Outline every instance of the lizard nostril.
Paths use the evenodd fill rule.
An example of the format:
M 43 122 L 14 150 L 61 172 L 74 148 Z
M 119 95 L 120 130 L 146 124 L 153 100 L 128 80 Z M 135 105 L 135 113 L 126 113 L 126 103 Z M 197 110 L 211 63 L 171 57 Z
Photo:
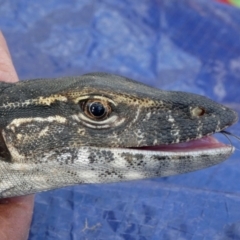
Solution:
M 10 162 L 11 158 L 10 152 L 9 151 L 4 140 L 2 133 L 2 131 L 0 131 L 0 162 L 1 160 L 3 161 Z
M 203 116 L 205 113 L 206 112 L 204 108 L 202 107 L 195 107 L 190 110 L 192 116 L 195 117 Z

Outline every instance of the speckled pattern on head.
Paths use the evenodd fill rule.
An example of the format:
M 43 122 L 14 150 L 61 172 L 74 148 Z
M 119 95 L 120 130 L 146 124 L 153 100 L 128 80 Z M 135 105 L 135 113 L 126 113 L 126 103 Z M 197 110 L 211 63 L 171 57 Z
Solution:
M 104 73 L 96 73 L 75 77 L 70 77 L 55 79 L 45 79 L 31 80 L 12 84 L 0 83 L 0 127 L 1 131 L 0 148 L 0 197 L 23 195 L 78 183 L 91 183 L 110 182 L 145 178 L 156 176 L 165 176 L 192 171 L 215 164 L 224 160 L 232 153 L 233 149 L 227 146 L 220 149 L 215 149 L 180 153 L 152 151 L 128 148 L 186 142 L 204 137 L 223 130 L 237 121 L 237 116 L 234 111 L 205 97 L 189 93 L 158 90 L 126 78 Z

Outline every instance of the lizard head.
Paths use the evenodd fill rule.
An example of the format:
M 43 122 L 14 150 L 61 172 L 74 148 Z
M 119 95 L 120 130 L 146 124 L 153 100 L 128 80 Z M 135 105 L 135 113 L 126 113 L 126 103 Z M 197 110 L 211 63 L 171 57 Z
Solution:
M 213 165 L 224 160 L 232 153 L 234 148 L 219 142 L 210 136 L 216 132 L 220 132 L 237 121 L 237 114 L 232 110 L 205 97 L 190 93 L 165 91 L 153 88 L 126 78 L 114 75 L 102 73 L 95 73 L 76 77 L 70 77 L 52 80 L 33 80 L 10 84 L 1 84 L 0 89 L 0 127 L 1 131 L 0 142 L 0 159 L 8 163 L 19 163 L 21 168 L 19 175 L 23 174 L 23 169 L 29 173 L 30 166 L 37 171 L 45 185 L 40 190 L 69 185 L 74 183 L 103 182 L 137 179 L 155 176 L 164 176 L 191 171 Z M 61 174 L 57 179 L 48 178 L 52 174 Z M 37 191 L 35 184 L 30 192 Z M 40 170 L 35 165 L 41 164 Z

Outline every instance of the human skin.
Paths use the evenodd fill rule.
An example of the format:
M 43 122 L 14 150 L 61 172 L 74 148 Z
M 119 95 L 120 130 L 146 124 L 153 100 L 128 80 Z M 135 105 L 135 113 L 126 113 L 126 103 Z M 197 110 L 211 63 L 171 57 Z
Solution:
M 30 195 L 28 196 L 11 198 L 1 199 L 0 202 L 0 240 L 28 240 L 29 229 L 32 217 L 34 202 L 34 195 Z M 13 65 L 9 51 L 4 37 L 0 31 L 0 81 L 9 82 L 18 82 L 18 77 Z

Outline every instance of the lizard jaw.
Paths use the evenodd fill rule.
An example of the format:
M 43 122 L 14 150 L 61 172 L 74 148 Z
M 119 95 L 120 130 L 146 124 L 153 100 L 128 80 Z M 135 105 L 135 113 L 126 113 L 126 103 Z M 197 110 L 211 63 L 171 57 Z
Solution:
M 82 146 L 78 148 L 70 147 L 65 147 L 61 149 L 53 149 L 34 158 L 27 156 L 29 162 L 10 162 L 6 159 L 0 163 L 3 170 L 2 179 L 2 186 L 0 186 L 0 198 L 24 195 L 28 194 L 81 183 L 105 183 L 135 180 L 156 177 L 163 177 L 190 172 L 215 165 L 223 161 L 229 157 L 233 151 L 234 147 L 219 143 L 212 137 L 206 137 L 201 140 L 196 140 L 189 143 L 183 143 L 166 146 L 161 146 L 163 150 L 158 149 L 159 146 L 133 149 L 127 148 L 106 148 Z M 18 184 L 13 187 L 13 183 L 8 180 L 10 176 L 18 180 Z M 0 145 L 0 150 L 4 150 L 4 147 Z M 201 149 L 197 142 L 201 142 Z M 183 151 L 175 150 L 178 148 Z

